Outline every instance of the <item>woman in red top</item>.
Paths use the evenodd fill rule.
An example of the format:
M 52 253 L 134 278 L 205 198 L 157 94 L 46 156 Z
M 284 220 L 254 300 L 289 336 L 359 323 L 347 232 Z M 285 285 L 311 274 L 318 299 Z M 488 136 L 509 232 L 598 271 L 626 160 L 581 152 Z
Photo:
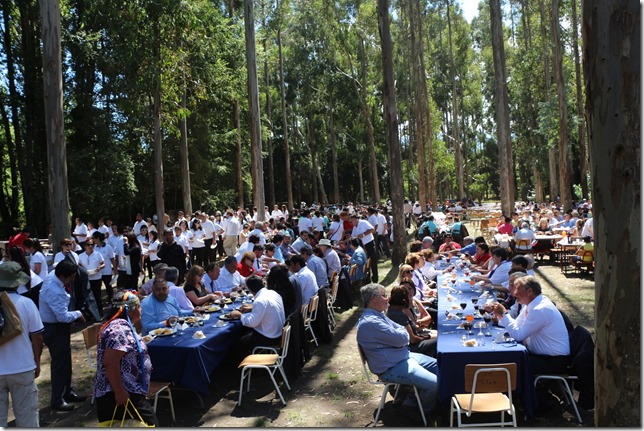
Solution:
M 242 254 L 241 261 L 238 265 L 237 270 L 242 277 L 247 277 L 255 273 L 253 266 L 256 257 L 253 251 L 249 251 Z
M 489 246 L 484 243 L 476 243 L 476 252 L 473 258 L 473 263 L 480 267 L 484 267 L 488 261 L 491 257 L 491 254 L 489 252 Z
M 497 227 L 498 233 L 503 234 L 512 235 L 514 227 L 511 222 L 513 222 L 511 218 L 506 216 L 504 219 L 505 221 L 504 223 L 500 223 Z

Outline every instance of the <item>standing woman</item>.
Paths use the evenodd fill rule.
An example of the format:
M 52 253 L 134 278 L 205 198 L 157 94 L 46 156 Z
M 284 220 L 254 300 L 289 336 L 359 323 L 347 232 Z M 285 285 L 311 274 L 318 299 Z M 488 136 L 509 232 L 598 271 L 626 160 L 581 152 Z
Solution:
M 149 257 L 149 250 L 150 237 L 148 227 L 144 225 L 140 227 L 140 233 L 137 237 L 141 247 L 142 251 L 142 268 L 148 267 Z
M 153 273 L 153 269 L 156 264 L 161 262 L 157 253 L 161 244 L 158 240 L 158 234 L 156 230 L 154 231 L 150 231 L 149 235 L 150 239 L 150 242 L 148 246 L 148 258 L 147 260 L 148 278 L 151 279 L 154 277 Z
M 41 245 L 37 239 L 27 238 L 23 244 L 26 250 L 30 253 L 31 257 L 29 262 L 31 270 L 35 272 L 43 281 L 48 274 L 48 267 L 46 259 L 42 251 Z
M 195 218 L 192 223 L 192 230 L 191 228 L 192 236 L 191 240 L 192 250 L 191 257 L 195 265 L 198 265 L 202 267 L 206 265 L 206 255 L 207 251 L 205 245 L 205 232 L 203 228 L 199 219 Z
M 99 313 L 103 314 L 103 308 L 101 296 L 101 285 L 102 283 L 101 272 L 105 267 L 104 259 L 102 255 L 95 251 L 95 244 L 92 236 L 85 241 L 84 246 L 85 252 L 79 255 L 79 265 L 87 271 L 90 287 L 93 295 L 96 301 Z
M 109 318 L 100 330 L 98 344 L 97 369 L 94 384 L 94 392 L 98 422 L 108 421 L 115 417 L 117 421 L 124 416 L 124 407 L 129 399 L 145 422 L 149 425 L 158 427 L 159 423 L 151 403 L 146 398 L 149 385 L 152 366 L 146 344 L 136 332 L 133 325 L 141 320 L 141 308 L 139 299 L 135 293 L 127 291 L 118 291 L 112 299 L 112 305 L 106 314 Z M 138 420 L 135 413 L 129 409 L 131 419 Z
M 328 237 L 333 244 L 334 244 L 342 239 L 342 235 L 344 230 L 342 222 L 340 220 L 339 215 L 335 214 L 332 217 L 332 222 L 329 228 L 328 233 Z
M 141 271 L 141 247 L 135 234 L 130 233 L 125 237 L 124 248 L 124 254 L 126 258 L 126 279 L 124 285 L 125 289 L 138 290 L 138 278 Z
M 114 292 L 111 283 L 112 277 L 118 273 L 118 269 L 116 257 L 113 249 L 105 240 L 106 237 L 101 231 L 93 233 L 93 239 L 95 243 L 94 251 L 100 253 L 104 260 L 105 265 L 101 271 L 101 278 L 107 294 L 107 298 L 111 300 Z
M 250 234 L 249 224 L 245 221 L 242 226 L 242 231 L 239 233 L 238 238 L 238 244 L 240 245 L 246 242 L 247 242 L 248 237 Z

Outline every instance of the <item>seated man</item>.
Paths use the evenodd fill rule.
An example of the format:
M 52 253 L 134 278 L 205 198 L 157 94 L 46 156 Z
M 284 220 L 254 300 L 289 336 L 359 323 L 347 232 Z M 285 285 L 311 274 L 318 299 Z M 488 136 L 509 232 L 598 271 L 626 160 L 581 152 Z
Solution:
M 285 260 L 292 255 L 298 252 L 291 246 L 291 242 L 292 236 L 286 229 L 283 233 L 283 238 L 282 242 L 279 246 L 282 255 Z M 277 236 L 273 238 L 276 241 Z
M 169 327 L 177 318 L 177 316 L 186 316 L 192 314 L 192 310 L 181 310 L 179 305 L 174 297 L 169 296 L 169 288 L 166 279 L 157 279 L 152 289 L 152 294 L 145 297 L 141 303 L 141 313 L 142 333 L 145 334 L 154 329 L 164 327 Z
M 165 280 L 168 282 L 169 296 L 173 297 L 177 302 L 181 310 L 192 311 L 196 308 L 187 296 L 185 291 L 183 288 L 176 285 L 178 278 L 179 273 L 177 268 L 172 267 L 168 267 L 165 272 Z
M 461 253 L 466 253 L 469 255 L 474 255 L 476 252 L 476 244 L 474 240 L 471 236 L 467 236 L 463 238 L 463 245 L 461 249 Z
M 319 287 L 317 283 L 316 278 L 312 271 L 307 266 L 302 256 L 298 255 L 294 255 L 287 259 L 286 264 L 289 268 L 290 272 L 295 275 L 301 290 L 303 304 L 308 304 L 311 297 L 317 294 Z
M 328 280 L 330 279 L 333 272 L 339 275 L 341 268 L 341 264 L 340 259 L 337 252 L 334 250 L 330 240 L 326 239 L 321 239 L 318 246 L 324 256 L 324 260 L 326 263 Z M 330 283 L 327 281 L 325 284 L 326 286 Z
M 300 254 L 306 263 L 306 266 L 314 273 L 316 280 L 317 286 L 324 286 L 329 284 L 326 269 L 326 265 L 323 259 L 313 254 L 312 248 L 308 245 L 304 245 L 300 250 Z
M 570 353 L 570 346 L 568 333 L 562 315 L 550 299 L 542 294 L 541 286 L 535 277 L 531 276 L 516 277 L 514 283 L 516 300 L 523 307 L 515 320 L 501 303 L 494 303 L 491 308 L 499 322 L 513 338 L 525 345 L 528 351 L 532 374 L 554 374 L 565 373 Z
M 353 237 L 349 239 L 349 248 L 354 251 L 352 255 L 351 255 L 348 263 L 350 267 L 357 264 L 355 278 L 351 280 L 352 282 L 364 279 L 364 266 L 367 260 L 366 252 L 364 250 L 360 245 L 360 242 L 357 238 Z
M 437 402 L 438 394 L 437 371 L 437 362 L 434 358 L 418 353 L 409 352 L 409 334 L 405 327 L 394 322 L 384 314 L 388 307 L 387 296 L 384 286 L 374 283 L 361 287 L 361 295 L 364 302 L 365 310 L 357 323 L 357 341 L 365 356 L 370 370 L 379 377 L 382 381 L 415 386 L 418 390 L 420 398 L 426 414 L 430 414 Z M 403 404 L 416 407 L 417 403 L 412 391 Z
M 237 270 L 238 264 L 237 259 L 233 256 L 227 256 L 224 262 L 224 267 L 221 271 L 218 279 L 219 291 L 214 293 L 222 293 L 227 296 L 229 296 L 230 292 L 237 289 L 241 286 L 245 285 L 245 278 L 241 276 Z
M 310 242 L 309 237 L 309 232 L 306 230 L 302 230 L 304 231 L 300 231 L 300 236 L 293 242 L 292 247 L 297 253 L 300 253 L 301 248 L 305 245 L 309 245 Z
M 530 229 L 528 222 L 522 222 L 521 227 L 515 234 L 515 250 L 530 251 L 532 250 L 532 243 L 536 237 L 534 231 Z M 528 241 L 527 245 L 524 243 Z
M 584 244 L 578 248 L 574 255 L 570 259 L 571 263 L 581 262 L 586 263 L 592 263 L 594 258 L 594 247 L 591 242 L 591 238 L 592 237 L 588 236 L 583 237 Z
M 260 238 L 256 235 L 250 235 L 247 241 L 241 244 L 237 252 L 234 256 L 236 258 L 237 262 L 241 262 L 241 258 L 244 253 L 249 251 L 252 252 L 255 245 L 260 244 Z
M 285 323 L 285 313 L 282 298 L 276 291 L 265 288 L 262 278 L 258 276 L 252 275 L 246 279 L 247 286 L 255 298 L 253 304 L 243 304 L 239 310 L 234 310 L 230 312 L 230 317 L 234 319 L 240 319 L 242 324 L 247 327 L 252 328 L 250 332 L 239 339 L 235 350 L 241 359 L 252 352 L 253 348 L 257 346 L 274 346 L 280 342 L 282 333 L 282 329 Z
M 147 281 L 139 288 L 138 293 L 141 299 L 145 296 L 149 295 L 152 291 L 152 287 L 157 278 L 161 278 L 161 279 L 165 278 L 165 273 L 168 267 L 168 265 L 164 263 L 158 263 L 154 266 L 153 271 L 155 276 Z
M 216 262 L 210 262 L 205 269 L 206 272 L 202 278 L 202 282 L 206 288 L 207 292 L 214 293 L 217 291 L 221 291 L 218 280 L 220 273 L 221 269 Z

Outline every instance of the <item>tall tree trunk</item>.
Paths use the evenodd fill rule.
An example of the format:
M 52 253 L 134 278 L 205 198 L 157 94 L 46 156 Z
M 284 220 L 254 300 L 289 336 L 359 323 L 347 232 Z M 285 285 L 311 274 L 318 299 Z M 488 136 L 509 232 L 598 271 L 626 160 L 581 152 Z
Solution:
M 592 173 L 593 218 L 595 239 L 596 348 L 595 353 L 595 427 L 641 427 L 641 184 L 640 107 L 641 83 L 641 4 L 635 0 L 586 0 L 583 4 L 584 71 L 591 132 L 589 136 Z
M 0 216 L 3 220 L 0 223 L 0 233 L 4 234 L 2 223 L 8 229 L 17 224 L 18 206 L 18 168 L 16 159 L 14 143 L 12 138 L 10 121 L 4 105 L 0 109 L 0 113 L 5 134 L 6 147 L 9 158 L 9 163 L 10 181 L 5 180 L 5 173 L 7 169 L 4 162 L 4 157 L 0 161 L 0 165 L 2 172 L 0 177 L 2 182 L 0 185 L 0 200 Z M 7 184 L 10 190 L 4 191 Z
M 333 185 L 332 199 L 334 203 L 340 203 L 338 172 L 337 160 L 336 135 L 334 119 L 334 114 L 335 104 L 332 91 L 330 92 L 329 127 L 329 143 L 331 151 L 331 158 Z
M 153 107 L 154 135 L 153 139 L 155 174 L 155 185 L 156 213 L 158 217 L 157 231 L 162 233 L 165 227 L 163 222 L 165 210 L 164 190 L 162 141 L 161 130 L 161 74 L 160 70 L 161 64 L 161 47 L 160 22 L 159 11 L 152 9 L 154 30 L 153 51 L 154 60 L 156 64 L 154 95 L 153 96 L 154 103 Z
M 240 107 L 240 101 L 235 97 L 232 102 L 233 118 L 236 132 L 235 141 L 234 170 L 235 168 L 235 185 L 237 193 L 237 206 L 243 208 L 244 206 L 244 193 L 242 158 L 241 120 Z M 229 0 L 227 4 L 229 19 L 232 24 L 234 18 L 235 0 Z M 236 62 L 233 55 L 232 57 L 231 55 L 230 66 L 233 71 L 237 70 Z
M 551 78 L 549 48 L 550 38 L 547 37 L 547 33 L 548 19 L 545 11 L 544 0 L 539 0 L 540 20 L 540 26 L 542 46 L 542 58 L 544 69 L 544 78 L 545 102 L 550 102 L 550 96 Z M 548 153 L 549 179 L 549 188 L 550 200 L 554 202 L 559 192 L 556 158 L 556 152 L 554 148 L 549 146 L 548 139 L 546 136 L 545 143 L 549 148 Z
M 40 11 L 42 23 L 43 75 L 44 94 L 47 144 L 50 202 L 53 244 L 58 244 L 65 237 L 69 235 L 70 222 L 69 217 L 69 204 L 66 153 L 66 148 L 64 136 L 62 64 L 60 37 L 61 32 L 59 0 L 40 0 Z
M 267 36 L 263 40 L 263 49 L 265 54 L 264 61 L 264 80 L 266 91 L 266 112 L 268 123 L 268 128 L 269 132 L 266 138 L 266 142 L 268 150 L 268 170 L 267 174 L 268 186 L 268 197 L 269 209 L 272 210 L 273 206 L 276 203 L 275 190 L 274 165 L 272 139 L 273 134 L 272 131 L 272 111 L 270 95 L 270 85 L 267 49 L 267 44 L 268 30 L 266 26 L 265 13 L 265 2 L 262 2 L 263 15 L 264 17 L 262 26 L 267 33 Z
M 404 222 L 403 203 L 402 163 L 398 131 L 398 123 L 393 65 L 393 49 L 390 31 L 390 21 L 387 0 L 378 0 L 378 20 L 382 51 L 383 83 L 383 101 L 384 117 L 387 129 L 387 140 L 390 168 L 390 180 L 393 220 L 393 228 L 394 244 L 392 256 L 392 265 L 397 266 L 404 260 L 406 253 L 406 234 Z
M 410 32 L 410 36 L 412 55 L 412 74 L 415 97 L 413 98 L 414 102 L 414 116 L 416 125 L 415 132 L 418 155 L 418 172 L 419 200 L 424 207 L 428 199 L 425 161 L 426 161 L 423 135 L 422 120 L 423 106 L 421 98 L 421 80 L 424 79 L 424 71 L 420 70 L 419 52 L 416 20 L 420 18 L 416 16 L 416 9 L 413 4 L 418 0 L 408 0 L 409 6 Z
M 289 138 L 285 96 L 284 72 L 282 46 L 281 28 L 278 31 L 279 68 L 280 70 L 280 93 L 284 142 L 284 148 L 285 160 L 284 164 L 288 208 L 290 211 L 293 207 L 293 196 L 291 175 L 290 158 Z
M 364 47 L 364 40 L 361 38 L 361 50 L 362 54 L 361 59 L 361 76 L 362 84 L 361 89 L 362 93 L 361 97 L 363 113 L 367 126 L 368 143 L 370 162 L 370 172 L 372 197 L 375 202 L 376 203 L 380 201 L 380 190 L 378 173 L 377 168 L 377 163 L 375 153 L 375 142 L 374 131 L 371 117 L 370 108 L 367 101 L 367 90 L 366 53 Z
M 492 37 L 493 56 L 495 75 L 495 94 L 497 129 L 497 135 L 499 148 L 500 184 L 502 211 L 507 217 L 512 214 L 514 207 L 514 200 L 512 194 L 512 178 L 511 171 L 513 166 L 511 149 L 510 128 L 508 94 L 505 61 L 504 44 L 500 0 L 490 0 L 491 31 Z
M 588 199 L 588 183 L 587 179 L 588 171 L 588 163 L 585 120 L 584 112 L 583 97 L 581 82 L 581 71 L 579 51 L 578 32 L 578 27 L 577 4 L 576 0 L 571 0 L 571 6 L 572 10 L 573 40 L 572 42 L 574 51 L 575 69 L 576 97 L 576 111 L 578 122 L 579 156 L 580 158 L 580 179 L 583 197 Z
M 8 120 L 6 120 L 5 130 L 7 143 L 7 150 L 10 162 L 11 178 L 11 186 L 10 200 L 8 201 L 9 219 L 4 220 L 8 223 L 16 224 L 17 220 L 15 220 L 18 214 L 19 198 L 18 167 L 16 161 L 16 157 L 23 145 L 22 136 L 21 124 L 19 112 L 19 101 L 15 83 L 15 69 L 12 46 L 9 2 L 3 2 L 3 7 L 4 39 L 3 39 L 5 50 L 7 77 L 9 87 L 9 96 L 13 130 L 13 140 L 12 138 Z M 3 121 L 6 113 L 3 107 Z
M 192 214 L 191 185 L 189 163 L 189 154 L 187 124 L 187 89 L 184 77 L 184 85 L 181 103 L 183 114 L 180 121 L 180 136 L 181 148 L 180 153 L 181 173 L 183 193 L 183 207 L 186 214 Z
M 358 162 L 358 171 L 359 193 L 359 199 L 361 203 L 365 203 L 364 186 L 363 170 L 362 161 L 362 157 L 359 157 Z
M 307 112 L 307 119 L 306 124 L 307 138 L 306 140 L 310 150 L 312 166 L 311 167 L 312 169 L 310 177 L 313 188 L 313 194 L 312 201 L 319 204 L 319 192 L 317 178 L 317 172 L 318 168 L 317 161 L 317 144 L 315 138 L 313 119 L 313 115 L 311 111 L 309 105 Z M 311 99 L 307 97 L 309 100 Z
M 450 1 L 447 0 L 447 11 L 449 38 L 450 62 L 450 70 L 452 89 L 452 119 L 453 124 L 452 135 L 452 139 L 454 146 L 455 161 L 458 186 L 458 194 L 457 198 L 460 199 L 464 197 L 464 188 L 462 158 L 459 127 L 458 101 L 456 77 L 456 68 L 453 55 L 452 40 L 452 32 L 450 6 Z
M 552 0 L 551 23 L 553 54 L 553 65 L 555 78 L 557 89 L 559 113 L 559 141 L 558 145 L 560 193 L 561 203 L 565 211 L 570 209 L 572 204 L 572 199 L 570 177 L 570 159 L 568 147 L 567 112 L 566 98 L 562 62 L 561 43 L 559 35 L 559 0 Z
M 245 41 L 246 45 L 247 79 L 249 106 L 249 126 L 251 146 L 251 169 L 253 184 L 253 205 L 258 208 L 257 221 L 265 221 L 265 213 L 264 208 L 265 204 L 263 170 L 262 148 L 260 118 L 258 83 L 256 57 L 254 12 L 254 5 L 253 0 L 244 0 Z

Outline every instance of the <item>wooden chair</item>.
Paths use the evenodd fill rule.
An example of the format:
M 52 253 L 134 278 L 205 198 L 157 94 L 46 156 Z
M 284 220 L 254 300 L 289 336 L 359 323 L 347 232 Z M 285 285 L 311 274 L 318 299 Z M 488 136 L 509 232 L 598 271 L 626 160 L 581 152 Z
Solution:
M 352 264 L 349 271 L 349 277 L 351 285 L 353 285 L 357 283 L 358 281 L 357 279 L 356 281 L 357 269 L 358 264 Z
M 517 367 L 516 363 L 505 363 L 503 364 L 467 364 L 465 370 L 465 389 L 469 393 L 461 394 L 455 394 L 452 398 L 450 412 L 450 427 L 453 426 L 454 412 L 458 415 L 458 427 L 511 425 L 517 427 L 515 410 L 512 400 L 512 392 L 516 387 L 516 379 Z M 472 413 L 501 413 L 501 422 L 462 424 L 462 414 L 465 413 L 467 417 L 471 417 Z M 505 421 L 505 412 L 512 416 L 512 421 Z
M 363 280 L 361 281 L 365 282 L 366 280 L 367 284 L 371 279 L 371 258 L 367 258 L 367 260 L 364 265 L 363 270 Z
M 380 403 L 375 417 L 373 426 L 375 427 L 378 421 L 379 416 L 384 406 L 389 387 L 393 387 L 395 392 L 394 395 L 394 401 L 400 388 L 400 384 L 396 383 L 382 381 L 378 378 L 374 380 L 372 374 L 368 368 L 366 359 L 362 347 L 358 343 L 358 348 L 364 373 L 369 384 L 376 386 L 384 386 L 380 401 Z M 418 391 L 416 387 L 412 386 L 414 390 L 423 421 L 425 426 L 427 426 L 427 422 Z
M 327 306 L 329 318 L 330 328 L 334 329 L 336 325 L 334 314 L 334 304 L 336 300 L 337 294 L 339 287 L 339 277 L 335 270 L 332 272 L 331 279 L 330 290 L 327 296 Z
M 591 250 L 586 250 L 582 252 L 581 260 L 574 262 L 573 263 L 574 268 L 579 272 L 589 273 L 590 271 L 594 271 L 594 254 Z
M 97 350 L 96 348 L 98 341 L 98 336 L 101 328 L 103 324 L 102 322 L 97 322 L 83 329 L 82 332 L 84 343 L 86 350 L 87 358 L 89 365 L 92 369 L 96 370 L 97 366 L 97 362 L 96 358 L 97 354 Z M 92 393 L 91 404 L 93 405 L 94 401 L 93 380 L 92 381 Z
M 516 255 L 522 255 L 526 254 L 531 253 L 531 241 L 528 239 L 519 239 L 516 243 L 514 249 L 515 256 Z
M 316 346 L 319 346 L 318 342 L 312 327 L 312 323 L 316 320 L 317 316 L 317 312 L 319 301 L 319 295 L 317 294 L 311 297 L 308 304 L 303 304 L 301 310 L 302 315 L 304 320 L 304 332 L 308 329 L 311 333 Z
M 290 322 L 283 327 L 281 343 L 279 350 L 273 347 L 258 346 L 253 349 L 253 353 L 249 355 L 239 364 L 238 368 L 242 368 L 240 383 L 238 405 L 241 406 L 243 392 L 244 380 L 247 379 L 247 385 L 246 392 L 250 390 L 251 373 L 253 369 L 264 369 L 268 372 L 281 401 L 284 406 L 286 403 L 274 377 L 275 374 L 278 369 L 289 392 L 291 389 L 283 367 L 283 363 L 288 353 L 288 349 L 291 330 Z M 258 353 L 263 351 L 273 353 Z

